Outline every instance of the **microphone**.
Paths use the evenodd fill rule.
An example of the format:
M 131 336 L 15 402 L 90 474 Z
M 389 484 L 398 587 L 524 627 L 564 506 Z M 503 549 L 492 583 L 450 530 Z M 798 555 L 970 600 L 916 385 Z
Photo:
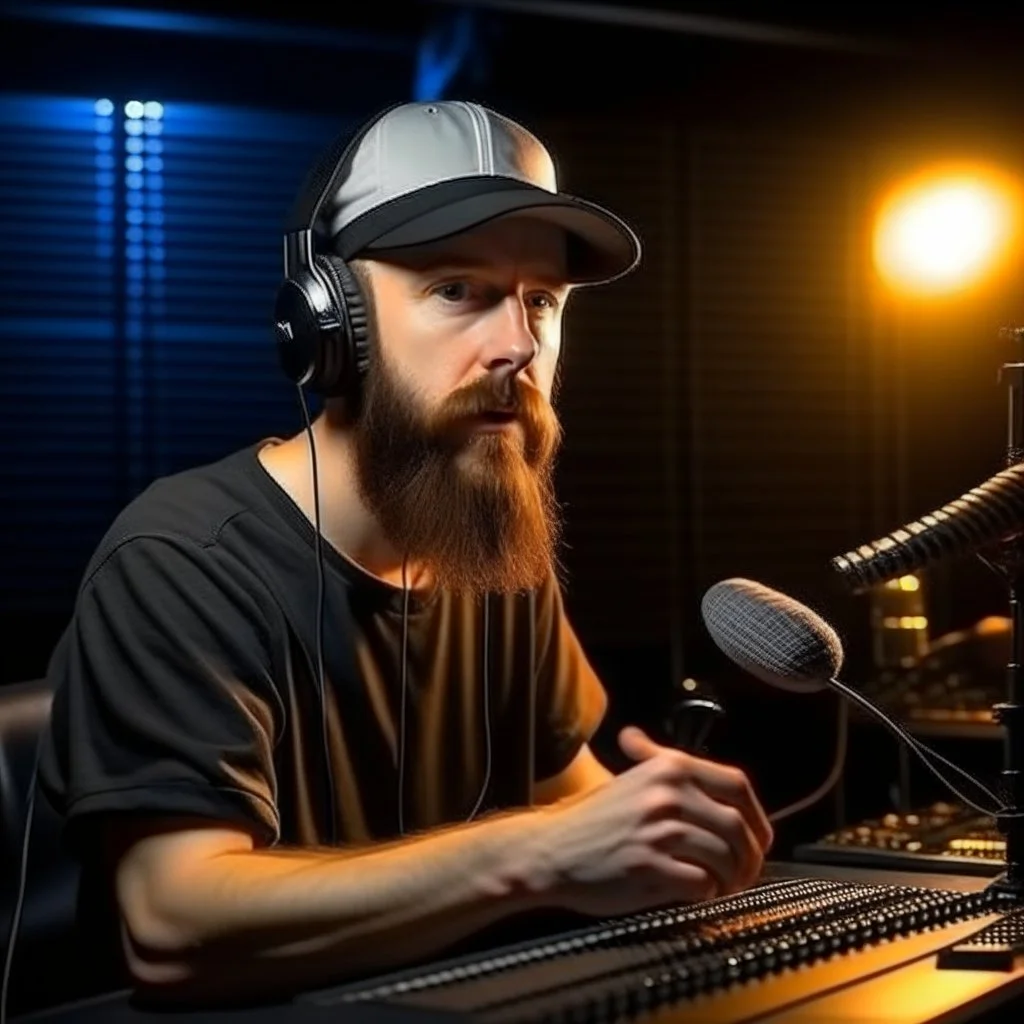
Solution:
M 831 564 L 856 594 L 869 587 L 917 570 L 943 557 L 969 554 L 997 541 L 1009 539 L 1024 528 L 1024 463 L 1018 463 L 998 473 L 952 502 L 906 525 L 879 539 L 832 559 Z
M 917 753 L 927 767 L 964 803 L 986 815 L 1005 816 L 1007 804 L 981 782 L 913 736 L 872 701 L 836 677 L 843 661 L 842 644 L 835 630 L 816 613 L 787 595 L 751 580 L 734 578 L 716 583 L 705 593 L 701 607 L 705 624 L 716 645 L 736 664 L 768 684 L 790 691 L 808 693 L 831 687 L 878 719 Z M 933 762 L 938 762 L 975 787 L 995 804 L 995 809 L 980 806 L 962 794 Z M 810 804 L 805 800 L 799 802 L 801 808 Z
M 705 593 L 701 606 L 703 619 L 714 641 L 727 656 L 751 674 L 770 685 L 792 692 L 809 693 L 821 691 L 830 679 L 838 674 L 844 659 L 842 644 L 835 630 L 813 611 L 781 593 L 754 581 L 735 578 L 717 583 Z

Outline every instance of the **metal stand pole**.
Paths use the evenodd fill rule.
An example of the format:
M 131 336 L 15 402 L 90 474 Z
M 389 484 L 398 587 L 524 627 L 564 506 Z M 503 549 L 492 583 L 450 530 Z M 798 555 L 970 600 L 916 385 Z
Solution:
M 993 717 L 1004 729 L 1004 767 L 1001 773 L 1002 794 L 1009 814 L 998 822 L 1006 841 L 1006 871 L 991 884 L 990 890 L 1016 903 L 1024 903 L 1024 703 L 1024 606 L 1024 535 L 1018 535 L 1002 543 L 997 551 L 987 552 L 982 560 L 1007 581 L 1012 635 L 1011 659 L 1007 668 L 1007 699 L 993 706 Z M 1024 347 L 1024 328 L 1012 327 L 1001 332 L 1001 336 L 1011 338 L 1017 345 L 1018 361 L 1002 365 L 998 379 L 1008 386 L 1008 425 L 1007 466 L 1024 461 L 1024 363 L 1021 358 Z

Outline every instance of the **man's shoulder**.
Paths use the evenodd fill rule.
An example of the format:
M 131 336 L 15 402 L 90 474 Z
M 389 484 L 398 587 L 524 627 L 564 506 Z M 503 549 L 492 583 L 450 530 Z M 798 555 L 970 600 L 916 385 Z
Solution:
M 143 542 L 168 542 L 200 549 L 215 546 L 228 525 L 240 515 L 252 509 L 259 499 L 259 489 L 250 468 L 256 461 L 256 446 L 249 446 L 215 461 L 185 469 L 154 480 L 120 511 L 95 549 L 86 573 L 87 577 L 119 550 Z

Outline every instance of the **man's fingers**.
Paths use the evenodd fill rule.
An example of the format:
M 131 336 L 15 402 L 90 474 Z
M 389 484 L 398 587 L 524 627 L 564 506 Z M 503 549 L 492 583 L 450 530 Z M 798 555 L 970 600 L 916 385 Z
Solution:
M 716 884 L 716 890 L 720 893 L 736 891 L 745 884 L 741 878 L 742 869 L 736 852 L 725 837 L 701 827 L 693 822 L 666 819 L 652 824 L 645 831 L 645 838 L 656 850 L 669 855 L 681 863 L 698 866 L 709 872 Z
M 681 804 L 681 817 L 660 819 L 647 825 L 642 836 L 644 841 L 677 858 L 701 864 L 713 873 L 719 884 L 719 893 L 741 891 L 758 879 L 763 865 L 763 857 L 754 836 L 737 810 L 716 804 L 695 787 L 691 787 Z
M 680 811 L 683 825 L 690 823 L 726 848 L 726 854 L 719 845 L 717 859 L 710 865 L 727 889 L 742 888 L 756 880 L 763 866 L 764 857 L 774 838 L 774 832 L 747 776 L 740 769 L 676 751 L 655 742 L 636 726 L 628 726 L 619 733 L 619 742 L 624 752 L 638 762 L 647 762 L 674 787 L 678 787 Z M 707 853 L 708 840 L 698 840 L 701 850 Z
M 736 807 L 716 802 L 697 786 L 690 785 L 685 788 L 682 800 L 683 814 L 685 819 L 721 838 L 729 847 L 734 857 L 735 875 L 731 880 L 732 888 L 738 890 L 749 886 L 760 876 L 764 862 L 764 852 L 746 816 Z
M 744 815 L 763 853 L 769 849 L 774 839 L 774 830 L 746 774 L 738 768 L 709 760 L 659 745 L 633 726 L 628 729 L 637 735 L 627 737 L 631 744 L 643 745 L 645 759 L 649 760 L 662 753 L 666 774 L 679 784 L 695 783 L 714 800 L 734 807 Z M 627 738 L 620 734 L 620 742 Z
M 689 767 L 690 778 L 713 800 L 736 808 L 744 817 L 763 853 L 768 851 L 774 839 L 774 831 L 763 808 L 760 803 L 747 776 L 739 769 L 695 757 Z
M 661 753 L 664 748 L 652 740 L 639 728 L 635 726 L 626 726 L 620 732 L 618 737 L 620 746 L 624 753 L 635 761 L 643 761 L 651 759 Z
M 657 880 L 657 887 L 664 890 L 665 902 L 679 901 L 690 902 L 711 899 L 717 894 L 718 885 L 713 874 L 701 865 L 676 859 L 668 854 L 655 854 L 652 866 L 652 870 Z

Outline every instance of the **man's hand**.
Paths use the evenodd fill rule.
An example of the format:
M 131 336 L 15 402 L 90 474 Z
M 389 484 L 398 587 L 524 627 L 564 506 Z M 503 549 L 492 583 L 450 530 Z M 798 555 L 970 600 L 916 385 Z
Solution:
M 706 760 L 655 743 L 638 728 L 628 727 L 619 734 L 620 747 L 637 764 L 599 789 L 549 808 L 542 832 L 546 862 L 553 873 L 552 887 L 568 908 L 598 916 L 631 913 L 672 902 L 687 902 L 738 891 L 756 881 L 773 838 L 773 831 L 746 775 L 738 769 Z
M 619 735 L 620 746 L 627 755 L 640 763 L 665 758 L 670 775 L 674 770 L 679 782 L 679 809 L 684 834 L 689 837 L 679 847 L 685 853 L 691 846 L 695 852 L 707 847 L 725 854 L 724 858 L 713 858 L 708 865 L 718 880 L 720 894 L 744 888 L 760 877 L 764 856 L 774 839 L 773 829 L 748 777 L 740 769 L 691 755 L 656 743 L 637 727 L 626 727 Z M 728 845 L 727 851 L 722 848 L 722 841 Z

